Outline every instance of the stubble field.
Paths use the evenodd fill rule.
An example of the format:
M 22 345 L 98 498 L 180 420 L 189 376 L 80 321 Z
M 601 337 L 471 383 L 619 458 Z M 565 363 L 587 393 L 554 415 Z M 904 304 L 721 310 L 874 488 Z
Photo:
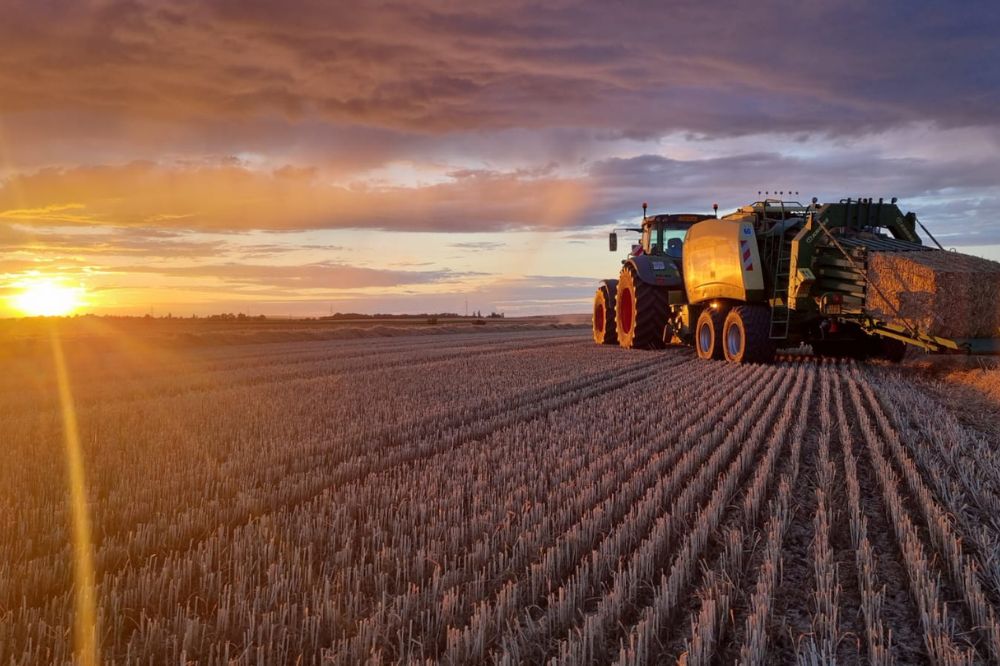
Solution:
M 699 362 L 689 349 L 633 353 L 594 345 L 585 330 L 529 330 L 155 350 L 133 339 L 96 353 L 67 343 L 65 353 L 85 479 L 96 609 L 94 636 L 102 663 L 240 664 L 397 662 L 608 663 L 986 663 L 1000 660 L 1000 371 L 918 362 L 899 368 L 789 356 L 770 366 Z M 68 663 L 79 645 L 71 480 L 63 405 L 51 359 L 39 355 L 4 358 L 0 367 L 0 664 Z

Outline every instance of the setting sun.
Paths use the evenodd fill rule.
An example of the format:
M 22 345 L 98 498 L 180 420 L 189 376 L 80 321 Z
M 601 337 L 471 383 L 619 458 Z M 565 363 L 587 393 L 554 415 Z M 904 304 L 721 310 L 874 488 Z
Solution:
M 73 313 L 81 304 L 83 288 L 68 286 L 55 279 L 41 278 L 23 282 L 21 289 L 12 299 L 13 306 L 24 315 L 31 316 L 63 316 Z

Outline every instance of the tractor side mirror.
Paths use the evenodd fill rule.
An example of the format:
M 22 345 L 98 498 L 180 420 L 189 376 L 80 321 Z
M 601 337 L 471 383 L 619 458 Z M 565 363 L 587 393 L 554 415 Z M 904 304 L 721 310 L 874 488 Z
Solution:
M 609 237 L 609 251 L 613 252 L 617 251 L 617 236 L 616 232 L 610 232 Z

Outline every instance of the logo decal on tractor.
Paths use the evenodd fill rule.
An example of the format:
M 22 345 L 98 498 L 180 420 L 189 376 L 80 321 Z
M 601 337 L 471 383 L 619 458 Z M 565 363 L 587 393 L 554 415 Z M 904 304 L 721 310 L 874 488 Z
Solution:
M 740 247 L 742 259 L 742 264 L 745 271 L 752 271 L 754 270 L 750 245 L 748 241 L 742 240 L 740 242 Z
M 742 231 L 743 235 L 747 236 L 751 236 L 752 234 L 752 230 L 750 226 L 748 225 L 744 225 Z

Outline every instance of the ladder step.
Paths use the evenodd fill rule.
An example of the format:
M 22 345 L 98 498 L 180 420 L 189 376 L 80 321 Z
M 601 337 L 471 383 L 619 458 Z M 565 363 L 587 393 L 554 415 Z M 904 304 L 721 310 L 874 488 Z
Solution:
M 772 301 L 777 300 L 783 302 L 787 301 L 789 291 L 788 279 L 790 275 L 791 253 L 790 244 L 785 242 L 785 235 L 783 231 L 780 236 L 773 237 L 769 247 L 771 256 L 777 253 L 773 274 L 774 280 L 772 286 Z M 773 340 L 787 339 L 790 327 L 791 314 L 786 302 L 785 305 L 776 305 L 772 306 L 770 315 L 769 338 Z

